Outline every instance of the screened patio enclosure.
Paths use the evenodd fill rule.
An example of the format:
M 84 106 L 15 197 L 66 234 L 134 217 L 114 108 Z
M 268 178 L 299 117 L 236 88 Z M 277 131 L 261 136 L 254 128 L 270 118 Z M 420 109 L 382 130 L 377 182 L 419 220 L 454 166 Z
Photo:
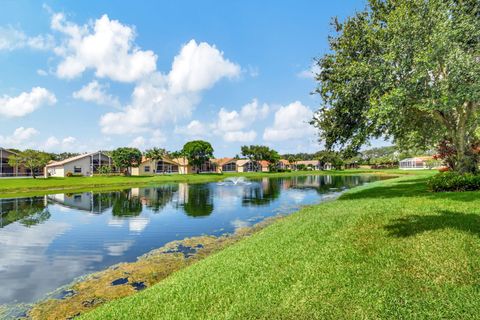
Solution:
M 403 170 L 411 170 L 428 169 L 432 169 L 433 167 L 437 167 L 437 165 L 433 166 L 429 163 L 433 158 L 431 157 L 413 157 L 415 158 L 410 158 L 404 159 L 399 162 L 399 168 Z
M 178 173 L 179 171 L 179 166 L 176 164 L 161 160 L 156 162 L 156 169 L 155 173 Z

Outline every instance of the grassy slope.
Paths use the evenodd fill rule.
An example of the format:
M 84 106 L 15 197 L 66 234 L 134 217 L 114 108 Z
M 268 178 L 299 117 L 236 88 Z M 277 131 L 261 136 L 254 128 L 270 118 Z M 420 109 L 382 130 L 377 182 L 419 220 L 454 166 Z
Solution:
M 425 191 L 425 175 L 379 182 L 353 190 L 345 195 L 340 200 L 306 208 L 278 222 L 249 238 L 173 275 L 155 286 L 133 296 L 115 301 L 84 315 L 81 319 L 240 319 L 275 318 L 279 319 L 408 318 L 480 318 L 480 258 L 480 192 L 430 194 Z
M 280 173 L 236 173 L 214 174 L 205 174 L 171 175 L 126 177 L 124 176 L 111 176 L 79 177 L 38 179 L 22 178 L 17 179 L 5 178 L 0 178 L 0 196 L 3 194 L 12 194 L 16 193 L 19 196 L 23 196 L 25 192 L 69 190 L 83 190 L 86 188 L 99 188 L 129 186 L 127 187 L 170 182 L 202 182 L 219 180 L 234 176 L 245 176 L 251 178 L 283 176 L 290 176 L 312 174 L 344 174 L 376 172 L 382 172 L 371 170 L 346 170 L 342 171 L 300 171 Z M 405 171 L 395 170 L 388 170 L 388 172 L 395 173 L 405 173 Z

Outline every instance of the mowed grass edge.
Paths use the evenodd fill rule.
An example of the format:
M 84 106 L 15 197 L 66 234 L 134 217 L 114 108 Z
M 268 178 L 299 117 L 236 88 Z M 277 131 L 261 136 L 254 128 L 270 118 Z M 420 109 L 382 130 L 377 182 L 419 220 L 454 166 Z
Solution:
M 35 179 L 29 178 L 0 178 L 0 197 L 30 196 L 59 191 L 67 191 L 72 192 L 96 189 L 110 190 L 122 188 L 146 186 L 164 183 L 201 183 L 222 180 L 229 177 L 246 177 L 252 179 L 267 177 L 284 177 L 314 175 L 341 175 L 364 174 L 412 174 L 412 172 L 397 170 L 385 170 L 353 169 L 352 170 L 332 171 L 299 171 L 275 173 L 264 172 L 246 173 L 202 174 L 189 174 L 185 175 L 179 174 L 147 176 L 105 176 L 83 177 L 53 178 L 39 178 Z
M 156 285 L 130 297 L 111 302 L 82 316 L 81 319 L 335 319 L 461 318 L 479 318 L 480 278 L 480 192 L 432 194 L 426 190 L 426 175 L 412 176 L 374 183 L 347 192 L 341 199 L 305 208 L 283 219 L 252 236 L 175 274 Z

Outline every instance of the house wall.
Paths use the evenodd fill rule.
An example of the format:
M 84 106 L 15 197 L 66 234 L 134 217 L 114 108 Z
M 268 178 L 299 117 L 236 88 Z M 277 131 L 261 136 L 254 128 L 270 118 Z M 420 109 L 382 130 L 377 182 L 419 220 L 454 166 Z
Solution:
M 139 167 L 135 168 L 131 168 L 131 175 L 135 176 L 144 175 L 151 175 L 155 174 L 156 166 L 157 165 L 155 161 L 150 160 L 143 162 Z M 178 174 L 184 174 L 191 173 L 192 171 L 191 167 L 187 165 L 178 165 Z M 146 173 L 145 169 L 146 165 L 150 167 L 150 171 Z
M 52 177 L 63 177 L 65 176 L 64 167 L 62 166 L 56 166 L 54 167 L 48 167 L 46 170 L 48 175 Z
M 62 165 L 56 166 L 51 166 L 47 168 L 47 172 L 53 177 L 64 177 L 70 172 L 76 175 L 90 176 L 94 173 L 91 172 L 91 161 L 90 156 L 88 156 Z M 74 170 L 75 167 L 81 167 L 81 173 L 75 173 Z
M 139 167 L 133 167 L 129 170 L 131 170 L 131 175 L 135 176 L 144 175 L 150 175 L 154 174 L 155 169 L 155 165 L 154 161 L 149 160 L 142 163 L 141 163 Z M 150 171 L 149 172 L 145 172 L 145 167 L 146 167 L 148 166 L 150 167 Z

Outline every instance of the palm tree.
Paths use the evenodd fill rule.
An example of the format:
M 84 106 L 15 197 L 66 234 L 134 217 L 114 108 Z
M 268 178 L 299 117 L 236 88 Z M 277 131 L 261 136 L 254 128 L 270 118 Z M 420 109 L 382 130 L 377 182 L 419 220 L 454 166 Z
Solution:
M 153 148 L 145 151 L 145 157 L 153 161 L 154 163 L 154 170 L 157 170 L 155 169 L 157 166 L 157 161 L 161 160 L 168 156 L 168 152 L 165 149 L 161 148 L 157 148 L 155 147 Z
M 288 160 L 288 162 L 292 165 L 291 169 L 293 170 L 293 167 L 296 167 L 297 158 L 293 155 L 290 155 L 287 160 Z

